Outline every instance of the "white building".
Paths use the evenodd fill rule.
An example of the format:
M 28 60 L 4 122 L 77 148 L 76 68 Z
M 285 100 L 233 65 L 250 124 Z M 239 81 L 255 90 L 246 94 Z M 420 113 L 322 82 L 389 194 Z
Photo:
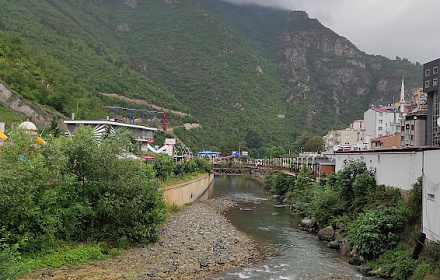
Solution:
M 364 126 L 364 120 L 357 120 L 352 123 L 346 129 L 336 130 L 329 131 L 325 137 L 324 135 L 325 149 L 326 151 L 347 150 L 364 150 L 370 148 L 371 139 L 373 138 L 373 134 L 371 132 L 367 132 Z
M 369 169 L 373 167 L 376 171 L 376 183 L 398 188 L 407 191 L 411 190 L 413 184 L 416 183 L 418 178 L 422 176 L 423 182 L 423 197 L 422 202 L 423 206 L 422 215 L 422 230 L 430 241 L 440 241 L 440 220 L 437 215 L 440 213 L 440 175 L 438 161 L 440 157 L 440 148 L 428 147 L 418 147 L 416 148 L 406 148 L 383 150 L 379 152 L 372 150 L 366 151 L 339 153 L 335 154 L 336 163 L 335 172 L 339 171 L 343 167 L 344 161 L 348 159 L 357 160 L 363 160 Z
M 365 128 L 367 132 L 371 132 L 373 134 L 373 138 L 375 138 L 387 135 L 395 134 L 400 132 L 400 114 L 397 106 L 388 106 L 386 107 L 368 109 L 364 114 L 364 118 Z

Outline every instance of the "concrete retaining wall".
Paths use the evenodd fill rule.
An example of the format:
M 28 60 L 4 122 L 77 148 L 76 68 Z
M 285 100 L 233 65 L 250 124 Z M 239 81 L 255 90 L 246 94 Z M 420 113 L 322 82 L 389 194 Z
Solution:
M 169 204 L 184 205 L 184 204 L 193 202 L 200 198 L 204 194 L 205 194 L 213 182 L 214 174 L 208 174 L 195 180 L 172 186 L 161 189 L 166 203 Z

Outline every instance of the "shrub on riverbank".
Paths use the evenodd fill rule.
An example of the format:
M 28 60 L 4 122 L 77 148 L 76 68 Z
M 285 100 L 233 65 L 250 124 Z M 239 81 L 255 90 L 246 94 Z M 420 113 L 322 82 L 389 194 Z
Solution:
M 197 158 L 193 160 L 189 161 L 174 162 L 172 157 L 166 155 L 162 155 L 158 154 L 153 162 L 152 167 L 155 172 L 156 178 L 160 179 L 165 182 L 172 176 L 181 178 L 195 173 L 202 173 L 211 172 L 212 168 L 212 164 L 208 161 L 204 159 Z
M 365 163 L 361 161 L 348 161 L 340 171 L 329 176 L 325 183 L 320 184 L 315 182 L 307 168 L 303 168 L 297 176 L 293 185 L 289 185 L 289 188 L 285 195 L 292 198 L 292 202 L 301 201 L 298 210 L 302 213 L 312 217 L 322 228 L 330 225 L 337 230 L 338 239 L 348 239 L 356 251 L 368 260 L 381 259 L 382 254 L 391 254 L 403 242 L 407 242 L 408 236 L 411 228 L 415 228 L 420 219 L 422 206 L 421 185 L 420 179 L 413 187 L 407 200 L 403 200 L 399 190 L 381 185 L 376 185 L 374 177 L 374 170 L 368 170 Z M 394 259 L 386 256 L 375 268 L 390 271 L 394 279 L 407 279 L 411 275 L 423 275 L 432 267 L 431 263 L 438 264 L 437 260 L 431 261 L 428 267 L 425 261 L 414 261 L 408 260 L 409 250 L 405 250 L 399 258 L 402 264 L 396 264 Z M 280 186 L 274 186 L 278 181 L 277 176 L 265 179 L 265 182 L 270 182 L 272 191 L 280 189 Z
M 75 136 L 71 138 L 48 139 L 46 145 L 37 145 L 35 140 L 23 131 L 18 130 L 12 134 L 11 141 L 5 142 L 0 155 L 1 168 L 0 173 L 0 245 L 6 249 L 0 256 L 0 260 L 5 259 L 0 265 L 2 271 L 10 268 L 10 264 L 18 264 L 22 255 L 27 255 L 42 252 L 50 252 L 63 246 L 67 242 L 95 242 L 102 241 L 115 244 L 121 239 L 131 243 L 135 242 L 146 243 L 157 240 L 156 227 L 165 220 L 165 206 L 159 190 L 160 183 L 153 179 L 154 173 L 143 161 L 133 160 L 121 157 L 130 150 L 130 134 L 123 130 L 119 130 L 113 135 L 108 135 L 98 146 L 93 130 L 89 127 L 80 127 L 75 132 Z

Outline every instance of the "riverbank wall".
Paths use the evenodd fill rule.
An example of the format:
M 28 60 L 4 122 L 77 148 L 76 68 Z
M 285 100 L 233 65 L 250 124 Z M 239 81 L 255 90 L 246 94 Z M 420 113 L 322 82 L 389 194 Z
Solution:
M 213 183 L 214 178 L 214 174 L 210 173 L 191 181 L 163 188 L 162 191 L 164 198 L 165 202 L 170 205 L 175 204 L 180 206 L 185 204 L 194 202 L 207 193 L 208 189 L 210 188 Z

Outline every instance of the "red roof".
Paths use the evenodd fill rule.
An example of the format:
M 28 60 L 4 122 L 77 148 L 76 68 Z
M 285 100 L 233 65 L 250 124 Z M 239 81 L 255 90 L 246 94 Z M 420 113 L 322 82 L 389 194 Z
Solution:
M 371 139 L 371 142 L 378 142 L 384 139 L 394 137 L 400 137 L 400 134 L 393 134 L 389 135 L 382 136 L 375 138 Z

